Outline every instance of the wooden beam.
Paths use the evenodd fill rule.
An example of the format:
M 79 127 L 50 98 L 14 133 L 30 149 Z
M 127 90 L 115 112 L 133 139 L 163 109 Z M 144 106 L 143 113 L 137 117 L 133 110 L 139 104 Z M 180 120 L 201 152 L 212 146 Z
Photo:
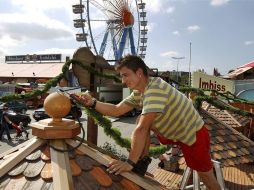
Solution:
M 23 143 L 16 146 L 0 154 L 0 159 L 7 155 L 16 151 L 23 147 L 24 147 L 35 138 L 37 137 L 34 137 L 24 142 Z
M 54 190 L 67 190 L 74 189 L 71 172 L 69 159 L 68 152 L 61 152 L 56 150 L 51 147 L 50 148 L 51 159 L 53 178 L 53 184 Z M 63 140 L 51 140 L 50 143 L 50 145 L 58 149 L 65 150 L 66 150 L 67 147 L 65 141 Z
M 41 145 L 45 143 L 45 141 L 41 139 L 37 138 L 33 138 L 26 146 L 21 149 L 16 153 L 14 154 L 15 156 L 10 157 L 6 159 L 6 160 L 1 163 L 0 168 L 0 177 L 2 177 L 4 175 L 11 169 L 15 166 L 27 156 L 37 148 Z
M 162 186 L 158 185 L 158 182 L 153 181 L 137 175 L 132 172 L 125 172 L 120 174 L 122 175 L 122 176 L 128 179 L 145 189 L 152 190 L 150 189 L 157 190 L 161 190 L 162 188 Z M 82 152 L 83 152 L 95 160 L 103 165 L 108 166 L 109 164 L 112 160 L 112 158 L 108 157 L 96 150 L 83 143 L 78 149 L 79 150 Z M 66 143 L 73 147 L 77 146 L 78 144 L 79 143 L 71 139 L 65 139 Z

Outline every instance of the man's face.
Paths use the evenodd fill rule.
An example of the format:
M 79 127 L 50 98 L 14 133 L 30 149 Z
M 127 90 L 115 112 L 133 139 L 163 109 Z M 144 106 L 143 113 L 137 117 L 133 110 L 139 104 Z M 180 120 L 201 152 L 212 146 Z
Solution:
M 122 67 L 119 71 L 120 75 L 122 79 L 122 83 L 127 85 L 128 88 L 133 89 L 138 89 L 136 88 L 140 82 L 140 78 L 138 72 L 139 71 L 135 72 L 131 70 L 126 67 Z

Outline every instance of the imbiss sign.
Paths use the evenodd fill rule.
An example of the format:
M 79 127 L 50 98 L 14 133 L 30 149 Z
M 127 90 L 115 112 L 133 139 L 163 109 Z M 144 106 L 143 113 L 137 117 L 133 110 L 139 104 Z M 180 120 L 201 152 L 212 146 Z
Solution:
M 205 89 L 214 90 L 221 92 L 225 92 L 230 91 L 228 92 L 234 93 L 235 89 L 234 88 L 234 81 L 228 80 L 218 77 L 199 72 L 194 72 L 192 76 L 192 87 L 197 88 Z

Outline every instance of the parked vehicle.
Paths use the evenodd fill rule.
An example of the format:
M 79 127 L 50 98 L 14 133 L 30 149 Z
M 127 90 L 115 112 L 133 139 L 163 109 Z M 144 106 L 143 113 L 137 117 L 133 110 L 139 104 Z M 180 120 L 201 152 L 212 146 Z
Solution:
M 14 111 L 15 112 L 25 114 L 27 110 L 27 106 L 25 102 L 21 101 L 14 100 L 7 102 L 7 103 L 2 103 L 0 106 L 0 110 L 4 109 L 3 108 L 3 105 L 6 104 L 4 105 L 8 106 L 9 109 Z
M 80 118 L 82 116 L 82 112 L 81 108 L 75 105 L 72 105 L 71 111 L 69 113 L 65 118 L 69 118 L 74 119 L 77 117 Z M 45 112 L 44 108 L 42 108 L 35 110 L 33 113 L 33 118 L 37 121 L 48 118 L 50 118 L 50 116 Z
M 132 110 L 124 114 L 124 116 L 131 117 L 135 117 L 135 116 L 140 114 L 142 111 L 141 109 L 133 108 Z
M 26 99 L 26 103 L 27 107 L 32 107 L 38 109 L 36 108 L 43 107 L 44 101 L 48 95 L 48 93 L 44 93 L 38 96 L 36 96 L 27 100 Z
M 31 119 L 29 115 L 18 113 L 12 111 L 8 111 L 7 115 L 10 120 L 17 125 L 19 125 L 20 122 L 22 122 L 24 127 L 28 127 L 28 125 L 31 121 Z M 0 110 L 0 119 L 2 116 L 2 107 Z M 12 125 L 8 124 L 11 129 L 12 127 Z

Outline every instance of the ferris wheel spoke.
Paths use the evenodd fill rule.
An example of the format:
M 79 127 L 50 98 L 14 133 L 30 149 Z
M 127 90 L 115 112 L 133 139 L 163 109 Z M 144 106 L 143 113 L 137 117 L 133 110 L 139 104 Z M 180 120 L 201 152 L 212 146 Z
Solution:
M 119 8 L 114 5 L 110 0 L 109 3 L 113 8 L 114 6 L 114 11 L 116 11 L 117 12 L 120 17 L 122 12 L 123 11 L 119 10 Z M 120 6 L 120 8 L 121 8 L 121 7 Z
M 116 44 L 119 44 L 119 42 L 123 33 L 123 29 L 121 26 L 116 32 L 113 37 L 115 40 L 118 35 L 119 37 L 118 36 L 117 40 Z
M 107 17 L 106 13 L 106 10 L 104 6 L 99 3 L 95 0 L 90 0 L 89 2 L 99 9 L 102 11 L 100 12 L 103 12 Z
M 118 9 L 121 9 L 122 7 L 122 5 L 118 3 L 120 2 L 117 0 L 115 0 L 115 2 L 117 5 Z

